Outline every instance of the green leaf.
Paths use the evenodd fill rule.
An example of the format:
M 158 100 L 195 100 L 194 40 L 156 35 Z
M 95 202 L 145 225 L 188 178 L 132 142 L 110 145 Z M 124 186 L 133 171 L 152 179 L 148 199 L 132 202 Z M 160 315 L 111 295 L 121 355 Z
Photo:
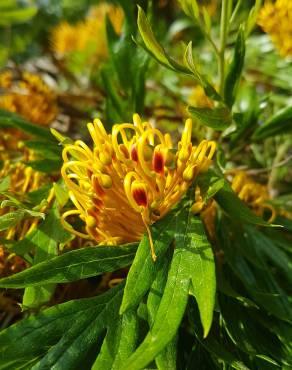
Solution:
M 39 137 L 48 141 L 48 142 L 52 142 L 53 138 L 49 130 L 38 125 L 31 123 L 28 122 L 20 116 L 16 115 L 18 114 L 13 113 L 0 109 L 0 127 L 7 128 L 5 127 L 12 128 L 17 128 L 31 135 Z
M 50 283 L 65 283 L 75 281 L 93 276 L 99 275 L 105 272 L 111 272 L 127 266 L 133 261 L 137 247 L 137 243 L 115 247 L 105 246 L 88 247 L 68 252 L 61 255 L 39 263 L 30 268 L 6 278 L 0 279 L 0 286 L 7 288 L 21 288 L 29 286 L 39 286 Z
M 151 228 L 152 237 L 154 242 L 154 247 L 157 257 L 156 262 L 153 262 L 150 252 L 149 238 L 145 234 L 140 243 L 134 260 L 128 274 L 122 303 L 120 311 L 121 314 L 131 308 L 136 307 L 150 288 L 161 265 L 165 254 L 170 244 L 174 237 L 174 227 L 178 221 L 182 226 L 184 221 L 181 216 L 182 210 L 174 209 L 161 220 L 154 224 Z
M 175 61 L 169 56 L 167 54 L 163 47 L 159 44 L 155 37 L 150 25 L 142 8 L 138 6 L 138 17 L 137 22 L 139 31 L 144 42 L 146 51 L 148 51 L 159 63 L 168 68 L 174 71 L 178 71 L 183 72 L 188 74 L 189 72 L 184 66 L 180 64 Z
M 50 129 L 51 134 L 55 137 L 60 144 L 64 146 L 68 144 L 73 144 L 73 140 L 68 137 L 64 136 L 58 132 L 58 131 L 53 128 Z
M 185 311 L 191 281 L 192 282 L 199 308 L 205 336 L 209 331 L 212 320 L 215 297 L 215 282 L 214 263 L 211 249 L 205 235 L 201 221 L 190 213 L 189 208 L 184 208 L 183 212 L 177 220 L 175 231 L 175 248 L 165 288 L 152 327 L 143 342 L 124 364 L 122 370 L 130 369 L 137 370 L 145 367 L 158 355 L 175 336 Z M 179 218 L 184 219 L 184 224 L 181 225 Z
M 25 216 L 25 212 L 19 210 L 14 212 L 9 212 L 1 216 L 0 217 L 0 231 L 7 230 L 8 228 L 16 226 L 24 217 Z
M 19 8 L 13 9 L 15 8 L 8 9 L 1 11 L 0 24 L 2 26 L 7 26 L 12 24 L 25 22 L 29 20 L 35 16 L 37 12 L 37 8 L 35 7 L 27 7 L 23 8 Z
M 273 136 L 287 133 L 292 131 L 292 106 L 284 108 L 276 113 L 276 114 L 269 119 L 263 124 L 255 130 L 254 134 L 252 137 L 255 141 L 264 139 Z
M 232 122 L 232 117 L 230 112 L 227 107 L 210 108 L 201 108 L 190 106 L 189 105 L 188 110 L 193 117 L 203 125 L 210 127 L 216 130 L 222 131 L 229 127 Z
M 264 226 L 273 226 L 268 223 L 258 216 L 253 213 L 239 198 L 233 191 L 231 187 L 225 179 L 224 186 L 215 194 L 214 198 L 221 208 L 231 217 L 236 220 L 247 222 L 253 224 Z
M 99 337 L 111 321 L 118 320 L 118 310 L 121 300 L 123 284 L 120 285 L 99 296 L 92 298 L 75 300 L 60 304 L 45 310 L 39 314 L 25 319 L 13 325 L 0 333 L 0 369 L 5 370 L 25 368 L 30 368 L 34 365 L 33 369 L 71 369 L 90 368 L 90 360 L 90 354 L 96 351 L 96 347 Z
M 245 54 L 245 37 L 243 27 L 240 27 L 237 37 L 234 49 L 234 53 L 233 58 L 229 66 L 226 77 L 224 87 L 224 99 L 228 107 L 232 107 L 235 100 L 237 88 L 240 81 L 243 68 L 244 64 Z
M 218 191 L 224 187 L 225 181 L 223 177 L 218 177 L 220 176 L 215 175 L 213 171 L 208 171 L 205 173 L 203 173 L 199 175 L 197 180 L 198 182 L 198 186 L 200 187 L 200 191 L 204 202 L 208 202 L 211 198 L 213 198 Z
M 55 183 L 53 184 L 55 196 L 56 196 L 56 199 L 60 208 L 62 208 L 65 206 L 69 199 L 69 195 L 67 190 L 65 187 L 64 183 L 63 182 L 61 183 Z
M 199 18 L 199 7 L 196 0 L 178 0 L 185 14 L 189 16 L 191 18 L 195 20 Z
M 170 261 L 169 260 L 169 256 L 166 255 L 164 263 L 161 268 L 158 272 L 149 292 L 147 301 L 148 319 L 149 327 L 151 328 L 155 320 L 156 315 L 162 298 L 166 283 L 167 279 L 167 275 Z M 159 370 L 170 369 L 176 369 L 176 354 L 177 336 L 175 336 L 167 346 L 155 357 L 155 361 L 156 365 Z
M 272 362 L 279 365 L 278 361 L 281 360 L 282 355 L 281 344 L 278 338 L 262 326 L 260 325 L 258 320 L 255 315 L 257 311 L 253 309 L 248 309 L 238 304 L 234 300 L 221 295 L 219 297 L 220 310 L 224 321 L 224 326 L 227 330 L 228 334 L 234 343 L 242 350 L 250 355 L 265 358 L 268 362 Z
M 108 330 L 100 351 L 92 367 L 92 370 L 97 370 L 101 369 L 106 370 L 119 370 L 121 367 L 125 359 L 134 351 L 138 337 L 138 318 L 136 312 L 129 311 L 117 320 L 113 320 L 109 317 Z
M 0 184 L 0 192 L 4 192 L 8 190 L 10 186 L 11 180 L 10 181 L 10 176 L 8 175 L 6 176 L 5 177 L 1 179 Z
M 210 329 L 212 323 L 215 301 L 216 285 L 215 266 L 212 248 L 206 236 L 203 223 L 199 218 L 194 216 L 189 218 L 185 238 L 190 247 L 188 262 L 189 266 L 188 266 L 191 276 L 192 288 L 192 292 L 196 299 L 204 332 L 204 337 L 206 337 Z
M 55 203 L 48 213 L 45 220 L 39 225 L 35 233 L 29 234 L 26 239 L 26 240 L 31 246 L 35 248 L 35 253 L 33 263 L 35 267 L 41 262 L 45 261 L 50 259 L 58 254 L 58 244 L 70 237 L 69 233 L 65 231 L 61 225 L 59 212 Z M 27 287 L 25 290 L 23 300 L 23 308 L 35 308 L 50 300 L 55 288 L 55 284 L 39 284 L 39 287 Z

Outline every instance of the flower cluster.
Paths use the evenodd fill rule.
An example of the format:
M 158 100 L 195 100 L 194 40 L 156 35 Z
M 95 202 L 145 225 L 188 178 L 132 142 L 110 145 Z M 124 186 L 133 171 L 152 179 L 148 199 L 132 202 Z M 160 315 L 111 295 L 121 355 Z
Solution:
M 268 202 L 270 198 L 266 185 L 253 181 L 245 172 L 240 171 L 235 174 L 232 180 L 231 188 L 237 193 L 239 198 L 244 202 L 259 216 L 263 217 L 266 211 L 270 213 L 269 222 L 272 222 L 276 216 L 274 208 Z
M 48 125 L 56 116 L 58 112 L 55 93 L 46 85 L 38 75 L 32 74 L 27 72 L 23 72 L 18 80 L 14 79 L 12 74 L 9 70 L 0 74 L 0 89 L 4 91 L 0 94 L 0 108 L 12 112 L 19 114 L 29 121 L 35 123 L 42 125 Z
M 70 53 L 87 51 L 92 54 L 97 62 L 104 60 L 107 55 L 107 47 L 105 23 L 105 17 L 108 16 L 117 34 L 121 32 L 123 21 L 123 13 L 120 7 L 111 6 L 102 2 L 100 5 L 92 8 L 87 18 L 83 21 L 81 21 L 74 25 L 72 25 L 65 21 L 58 25 L 52 32 L 51 41 L 53 52 L 57 55 L 63 57 Z
M 93 123 L 88 123 L 88 129 L 94 143 L 92 150 L 84 142 L 77 140 L 74 144 L 66 145 L 63 151 L 64 164 L 61 172 L 69 191 L 71 200 L 76 208 L 65 212 L 62 218 L 64 226 L 72 232 L 82 237 L 95 240 L 99 243 L 110 244 L 118 244 L 128 242 L 139 241 L 144 231 L 148 232 L 153 260 L 156 258 L 149 228 L 151 224 L 164 216 L 182 197 L 198 173 L 206 170 L 210 164 L 216 148 L 215 142 L 204 140 L 195 147 L 191 143 L 192 121 L 187 118 L 181 139 L 175 149 L 169 134 L 164 134 L 148 122 L 142 122 L 137 113 L 133 117 L 133 123 L 127 123 L 114 125 L 111 134 L 107 133 L 100 120 L 96 119 Z M 72 215 L 78 215 L 85 224 L 85 232 L 73 230 L 64 219 Z
M 263 29 L 267 33 L 268 33 L 282 56 L 292 56 L 292 2 L 289 0 L 276 0 L 276 2 L 267 1 L 260 11 L 257 22 Z
M 8 152 L 4 148 L 0 149 L 0 160 L 3 161 L 3 166 L 0 171 L 0 180 L 8 175 L 10 179 L 9 192 L 15 196 L 22 197 L 29 192 L 37 189 L 45 182 L 45 176 L 41 173 L 32 169 L 32 168 L 26 165 L 25 162 L 34 159 L 34 153 L 26 148 L 22 150 L 22 156 L 21 161 L 9 156 Z M 25 219 L 17 224 L 17 225 L 0 232 L 0 237 L 9 240 L 21 240 L 37 226 L 37 220 Z M 0 215 L 6 214 L 11 211 L 11 207 L 0 208 Z M 0 196 L 0 202 L 6 197 Z

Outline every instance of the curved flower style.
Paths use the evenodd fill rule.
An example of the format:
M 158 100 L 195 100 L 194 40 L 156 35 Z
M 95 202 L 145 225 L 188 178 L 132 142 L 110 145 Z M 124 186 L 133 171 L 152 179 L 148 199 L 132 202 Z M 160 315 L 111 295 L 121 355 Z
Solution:
M 175 149 L 169 134 L 164 135 L 156 128 L 147 122 L 142 122 L 137 113 L 133 117 L 133 124 L 127 123 L 114 125 L 111 134 L 107 134 L 100 120 L 97 119 L 87 125 L 94 144 L 93 150 L 89 148 L 85 143 L 79 140 L 71 145 L 66 145 L 63 151 L 64 164 L 62 168 L 62 175 L 69 190 L 70 197 L 76 209 L 65 212 L 62 217 L 64 226 L 70 231 L 77 235 L 103 243 L 116 245 L 121 243 L 138 241 L 146 229 L 148 233 L 153 260 L 156 258 L 149 228 L 150 224 L 163 217 L 182 197 L 198 173 L 207 169 L 214 154 L 216 146 L 214 142 L 205 140 L 197 146 L 193 146 L 191 142 L 192 121 L 188 118 L 179 144 Z M 64 221 L 70 215 L 78 215 L 86 224 L 84 233 L 74 230 Z
M 261 26 L 264 31 L 270 35 L 272 40 L 278 49 L 282 56 L 292 56 L 292 43 L 291 39 L 292 33 L 292 4 L 291 0 L 278 0 L 275 2 L 267 1 L 260 11 L 257 23 Z
M 0 74 L 0 88 L 3 88 L 4 92 L 0 97 L 0 108 L 12 112 L 16 113 L 27 119 L 28 121 L 36 123 L 40 125 L 48 125 L 55 118 L 58 113 L 56 94 L 46 85 L 38 75 L 32 74 L 27 72 L 23 72 L 20 80 L 15 81 L 11 72 L 7 71 Z

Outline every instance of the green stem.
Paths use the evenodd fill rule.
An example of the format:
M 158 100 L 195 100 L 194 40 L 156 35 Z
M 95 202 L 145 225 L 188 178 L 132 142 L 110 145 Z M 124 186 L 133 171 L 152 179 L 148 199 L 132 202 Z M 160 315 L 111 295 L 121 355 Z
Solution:
M 222 0 L 221 18 L 220 25 L 220 39 L 219 60 L 219 91 L 222 97 L 224 98 L 223 93 L 224 95 L 225 68 L 225 52 L 227 37 L 228 32 L 229 18 L 231 7 L 231 1 L 229 0 Z

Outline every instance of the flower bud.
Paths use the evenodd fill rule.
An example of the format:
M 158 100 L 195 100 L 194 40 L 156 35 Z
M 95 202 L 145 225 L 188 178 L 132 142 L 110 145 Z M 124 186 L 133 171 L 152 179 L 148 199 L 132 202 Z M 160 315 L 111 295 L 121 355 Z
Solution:
M 199 213 L 203 208 L 204 207 L 204 203 L 203 201 L 199 201 L 197 202 L 196 202 L 192 205 L 191 210 L 192 213 L 195 214 Z
M 191 166 L 193 167 L 188 167 L 184 170 L 183 175 L 183 180 L 188 182 L 192 181 L 192 180 L 194 177 L 195 170 L 195 166 Z
M 107 165 L 111 164 L 112 160 L 112 156 L 107 152 L 100 152 L 99 154 L 99 158 L 101 162 L 103 165 Z
M 100 185 L 104 188 L 108 189 L 112 187 L 112 180 L 110 176 L 106 174 L 102 174 L 98 176 L 98 178 Z

